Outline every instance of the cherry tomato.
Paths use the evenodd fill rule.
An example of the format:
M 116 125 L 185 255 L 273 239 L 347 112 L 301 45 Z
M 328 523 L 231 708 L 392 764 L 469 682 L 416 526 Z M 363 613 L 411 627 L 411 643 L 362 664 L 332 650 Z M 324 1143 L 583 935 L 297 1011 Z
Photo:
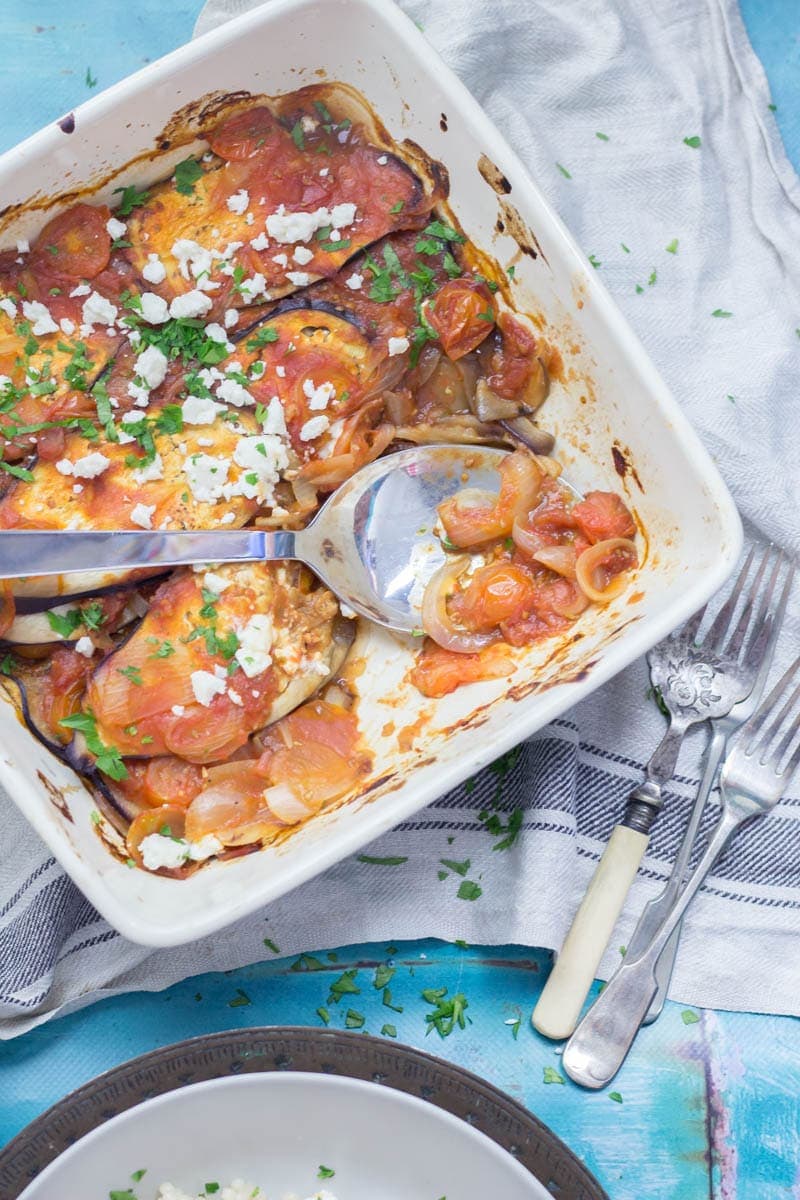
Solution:
M 504 621 L 517 619 L 532 610 L 535 593 L 535 583 L 530 573 L 521 566 L 505 560 L 500 560 L 478 569 L 472 576 L 466 589 L 452 599 L 449 606 L 451 615 L 470 630 L 478 632 L 494 629 Z
M 451 360 L 456 360 L 473 350 L 485 339 L 494 327 L 495 313 L 490 291 L 482 281 L 465 278 L 450 281 L 437 291 L 425 308 L 426 320 L 437 332 L 444 351 Z
M 36 275 L 92 279 L 108 266 L 112 239 L 105 226 L 111 214 L 107 206 L 93 206 L 80 202 L 48 222 L 37 238 L 31 252 L 31 265 Z

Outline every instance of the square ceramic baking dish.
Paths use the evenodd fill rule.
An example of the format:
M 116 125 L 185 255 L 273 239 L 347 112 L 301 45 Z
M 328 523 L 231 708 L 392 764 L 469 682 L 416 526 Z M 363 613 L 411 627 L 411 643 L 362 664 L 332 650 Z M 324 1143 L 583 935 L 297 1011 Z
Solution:
M 350 83 L 362 92 L 398 142 L 407 137 L 444 162 L 450 173 L 452 208 L 469 236 L 503 265 L 516 264 L 514 284 L 519 311 L 541 314 L 542 328 L 565 352 L 567 383 L 555 386 L 544 411 L 566 473 L 577 486 L 622 490 L 646 532 L 644 561 L 636 580 L 619 600 L 582 618 L 580 639 L 530 648 L 511 678 L 467 687 L 439 701 L 424 700 L 405 680 L 412 648 L 380 629 L 363 630 L 356 650 L 366 664 L 358 680 L 361 727 L 376 753 L 374 775 L 365 793 L 325 812 L 282 844 L 235 860 L 210 864 L 183 882 L 128 869 L 108 848 L 90 819 L 95 803 L 80 781 L 22 728 L 9 701 L 0 701 L 0 779 L 31 824 L 96 908 L 126 937 L 151 946 L 177 945 L 217 930 L 299 884 L 374 839 L 576 703 L 646 651 L 707 600 L 732 569 L 742 544 L 740 520 L 719 475 L 643 350 L 569 235 L 502 137 L 410 20 L 387 0 L 273 0 L 138 72 L 0 158 L 0 184 L 6 207 L 0 221 L 0 245 L 37 232 L 53 197 L 97 184 L 95 199 L 108 200 L 119 181 L 144 183 L 162 176 L 187 152 L 185 145 L 157 165 L 152 158 L 175 111 L 215 93 L 279 94 L 326 78 Z

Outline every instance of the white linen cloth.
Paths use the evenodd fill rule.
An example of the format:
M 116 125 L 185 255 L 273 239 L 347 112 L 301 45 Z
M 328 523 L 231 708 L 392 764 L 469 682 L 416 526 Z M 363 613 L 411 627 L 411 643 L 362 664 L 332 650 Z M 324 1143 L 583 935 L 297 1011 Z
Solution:
M 786 158 L 769 104 L 768 86 L 732 0 L 460 0 L 404 0 L 403 7 L 503 130 L 598 269 L 715 458 L 745 517 L 749 533 L 778 542 L 796 555 L 800 546 L 800 488 L 796 463 L 800 353 L 800 184 Z M 263 958 L 265 933 L 287 954 L 358 941 L 434 937 L 558 947 L 632 784 L 663 730 L 663 719 L 646 697 L 646 667 L 640 662 L 529 742 L 506 775 L 486 771 L 472 790 L 461 788 L 381 839 L 369 853 L 408 856 L 407 864 L 391 868 L 346 861 L 222 935 L 182 948 L 155 953 L 127 942 L 107 927 L 62 872 L 7 798 L 0 797 L 0 1037 L 13 1037 L 38 1022 L 119 990 L 157 990 L 198 971 L 227 969 Z M 776 812 L 742 832 L 690 912 L 670 994 L 684 1003 L 800 1015 L 800 788 L 796 785 Z M 600 972 L 607 977 L 644 901 L 663 881 L 685 822 L 697 780 L 702 737 L 694 736 L 685 750 L 642 871 Z M 476 814 L 502 785 L 502 808 L 524 807 L 523 835 L 512 850 L 495 852 Z M 436 878 L 440 857 L 472 860 L 471 879 L 480 875 L 483 895 L 472 903 L 455 896 L 460 877 Z M 201 32 L 254 5 L 247 0 L 210 0 L 197 25 Z M 781 663 L 800 648 L 800 604 L 795 597 L 782 639 Z

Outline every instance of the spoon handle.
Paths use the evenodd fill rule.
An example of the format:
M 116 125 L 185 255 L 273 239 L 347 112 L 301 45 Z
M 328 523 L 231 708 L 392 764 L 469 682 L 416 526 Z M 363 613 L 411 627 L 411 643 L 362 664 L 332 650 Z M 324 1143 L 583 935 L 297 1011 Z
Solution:
M 102 569 L 117 570 L 198 564 L 205 562 L 235 562 L 296 558 L 295 533 L 243 529 L 236 530 L 179 532 L 175 531 L 0 531 L 0 578 L 14 578 Z

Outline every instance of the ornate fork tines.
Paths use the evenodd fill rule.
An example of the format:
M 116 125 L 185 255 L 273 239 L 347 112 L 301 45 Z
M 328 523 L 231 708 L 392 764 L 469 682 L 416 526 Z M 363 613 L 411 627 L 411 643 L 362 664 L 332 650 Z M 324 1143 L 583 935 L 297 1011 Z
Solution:
M 778 770 L 798 734 L 797 725 L 790 723 L 800 704 L 800 685 L 798 685 L 766 729 L 762 729 L 766 716 L 757 724 L 755 718 L 745 726 L 745 731 L 750 730 L 752 735 L 744 751 L 748 757 L 756 755 L 761 748 L 761 755 L 758 760 L 760 765 L 771 766 L 781 775 L 793 772 L 793 756 L 785 766 L 783 771 Z M 763 707 L 767 716 L 772 715 L 775 706 L 796 677 L 800 668 L 800 658 L 789 669 L 771 692 Z M 788 721 L 789 727 L 777 745 L 773 744 Z

